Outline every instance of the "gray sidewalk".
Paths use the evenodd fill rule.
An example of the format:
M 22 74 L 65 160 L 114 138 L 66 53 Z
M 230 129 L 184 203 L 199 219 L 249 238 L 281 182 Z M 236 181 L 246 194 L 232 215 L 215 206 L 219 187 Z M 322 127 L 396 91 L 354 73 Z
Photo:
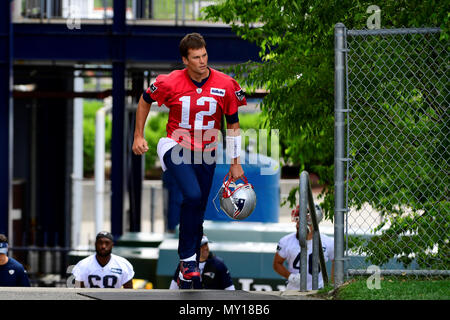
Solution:
M 54 288 L 34 287 L 29 288 L 9 287 L 0 287 L 0 300 L 193 300 L 197 301 L 216 300 L 233 301 L 256 300 L 323 300 L 313 296 L 317 291 L 312 291 L 304 293 L 296 291 L 284 291 L 262 292 L 235 290 L 237 291 L 217 290 L 175 290 L 155 289 L 151 290 L 137 289 L 133 290 L 121 289 Z

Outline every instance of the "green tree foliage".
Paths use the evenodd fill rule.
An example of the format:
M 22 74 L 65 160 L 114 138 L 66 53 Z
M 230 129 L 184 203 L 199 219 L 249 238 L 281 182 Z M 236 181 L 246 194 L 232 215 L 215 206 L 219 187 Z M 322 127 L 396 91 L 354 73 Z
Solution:
M 144 129 L 144 134 L 149 146 L 149 151 L 145 155 L 145 166 L 146 170 L 147 170 L 155 166 L 155 163 L 158 158 L 157 150 L 157 146 L 159 139 L 166 136 L 166 126 L 168 119 L 168 113 L 158 112 L 158 113 L 149 115 L 146 126 Z M 152 107 L 155 109 L 160 109 L 158 108 Z
M 98 100 L 84 100 L 84 107 L 83 132 L 84 153 L 83 151 L 84 161 L 84 176 L 87 177 L 93 176 L 94 172 L 95 158 L 95 123 L 96 113 L 103 105 L 102 101 Z M 158 113 L 150 116 L 144 130 L 149 146 L 149 150 L 145 155 L 145 168 L 148 169 L 154 167 L 157 159 L 157 144 L 160 138 L 166 135 L 166 125 L 169 113 L 159 112 Z M 112 120 L 111 115 L 109 112 L 105 117 L 105 152 L 109 153 L 111 149 L 112 127 Z
M 229 23 L 238 36 L 257 45 L 260 49 L 261 62 L 250 61 L 232 68 L 242 86 L 248 91 L 263 87 L 268 93 L 261 106 L 270 127 L 280 129 L 281 154 L 284 159 L 301 165 L 301 169 L 319 173 L 320 182 L 327 184 L 324 194 L 323 206 L 327 218 L 332 218 L 334 203 L 333 193 L 334 153 L 334 28 L 336 23 L 341 22 L 349 29 L 367 29 L 367 21 L 371 14 L 366 10 L 374 1 L 288 0 L 226 0 L 217 5 L 205 8 L 206 20 Z M 404 258 L 403 262 L 408 266 L 412 251 L 418 259 L 427 257 L 436 243 L 442 251 L 438 255 L 442 258 L 445 250 L 448 258 L 448 211 L 448 178 L 432 187 L 440 190 L 433 198 L 433 190 L 428 187 L 429 192 L 423 192 L 424 181 L 410 184 L 399 190 L 388 189 L 389 180 L 383 178 L 380 172 L 396 181 L 407 176 L 409 181 L 422 173 L 415 171 L 416 165 L 400 169 L 385 169 L 390 165 L 383 162 L 380 155 L 373 177 L 374 185 L 367 185 L 367 179 L 354 180 L 353 187 L 364 189 L 385 189 L 390 197 L 388 202 L 385 193 L 369 190 L 371 196 L 358 198 L 352 205 L 362 205 L 365 201 L 381 212 L 391 215 L 391 227 L 380 236 L 392 242 L 383 242 L 377 237 L 370 243 L 355 241 L 380 263 L 384 263 L 395 254 Z M 449 3 L 445 1 L 402 0 L 398 1 L 380 0 L 375 3 L 381 10 L 381 28 L 419 27 L 442 27 L 441 41 L 448 41 Z M 416 118 L 405 115 L 410 121 L 403 124 L 413 130 L 420 131 L 424 138 L 439 125 L 433 121 L 433 110 L 425 106 L 422 95 L 424 113 Z M 434 220 L 433 226 L 443 223 L 445 233 L 443 237 L 436 233 L 432 236 L 427 224 Z M 411 235 L 424 237 L 427 245 L 420 249 L 420 244 L 410 247 Z M 402 216 L 401 206 L 412 207 L 414 214 Z M 363 172 L 372 163 L 362 162 L 361 166 L 354 169 Z M 411 141 L 405 139 L 400 142 L 403 148 L 411 148 Z M 423 160 L 423 171 L 436 170 L 434 166 L 427 165 Z M 397 249 L 386 254 L 393 241 Z M 412 155 L 422 152 L 419 148 L 411 151 Z M 401 104 L 394 107 L 388 103 L 387 108 L 402 108 Z M 449 134 L 441 130 L 441 139 Z M 290 198 L 292 207 L 294 199 L 293 192 Z M 396 126 L 399 134 L 404 128 Z M 401 198 L 402 191 L 405 195 L 406 201 Z M 357 127 L 364 127 L 362 120 Z M 403 90 L 415 90 L 411 86 Z M 424 218 L 424 210 L 430 214 Z M 433 171 L 434 176 L 441 173 Z M 371 68 L 367 65 L 361 68 Z M 421 193 L 417 198 L 411 199 Z
M 86 99 L 83 103 L 83 169 L 85 178 L 94 175 L 95 157 L 95 132 L 96 112 L 103 106 L 103 102 L 99 100 L 92 100 Z M 108 114 L 105 118 L 105 150 L 107 153 L 110 149 L 111 145 L 112 122 Z

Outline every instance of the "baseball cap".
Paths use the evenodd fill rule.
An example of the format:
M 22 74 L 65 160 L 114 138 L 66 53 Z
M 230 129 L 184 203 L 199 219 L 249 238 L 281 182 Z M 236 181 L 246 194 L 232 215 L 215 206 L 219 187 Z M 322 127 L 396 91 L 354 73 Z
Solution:
M 5 256 L 8 252 L 8 243 L 6 242 L 1 242 L 0 245 L 0 254 L 5 254 Z
M 97 234 L 96 239 L 96 241 L 101 238 L 107 238 L 111 240 L 112 241 L 114 241 L 113 238 L 112 234 L 106 231 L 101 231 Z
M 201 242 L 201 246 L 203 246 L 205 244 L 209 243 L 209 241 L 206 235 L 203 235 Z

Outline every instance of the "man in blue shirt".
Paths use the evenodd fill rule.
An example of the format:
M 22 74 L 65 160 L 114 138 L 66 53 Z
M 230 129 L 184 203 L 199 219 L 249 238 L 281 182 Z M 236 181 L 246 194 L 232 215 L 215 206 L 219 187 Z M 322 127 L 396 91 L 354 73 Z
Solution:
M 12 258 L 7 256 L 8 250 L 8 241 L 6 236 L 0 233 L 0 286 L 11 287 L 30 287 L 30 283 L 26 272 L 24 268 L 19 262 Z

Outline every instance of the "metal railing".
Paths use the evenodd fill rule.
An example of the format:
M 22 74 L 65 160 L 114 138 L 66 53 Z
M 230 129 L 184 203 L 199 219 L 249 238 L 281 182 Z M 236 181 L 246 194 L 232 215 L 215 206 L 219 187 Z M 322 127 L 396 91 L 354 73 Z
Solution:
M 307 275 L 308 271 L 307 262 L 308 258 L 307 237 L 307 209 L 309 208 L 313 227 L 312 252 L 312 290 L 317 290 L 319 282 L 319 262 L 324 285 L 328 285 L 328 277 L 320 234 L 319 225 L 317 219 L 316 211 L 308 172 L 304 171 L 300 175 L 299 190 L 300 194 L 299 201 L 299 229 L 298 234 L 300 249 L 300 291 L 307 291 Z
M 69 275 L 68 270 L 69 253 L 74 253 L 78 252 L 89 254 L 91 254 L 96 250 L 92 248 L 79 249 L 55 246 L 54 247 L 46 246 L 26 245 L 28 246 L 17 246 L 9 247 L 10 255 L 23 264 L 23 265 L 27 271 L 31 286 L 38 287 L 66 287 L 66 280 Z
M 64 19 L 103 20 L 103 23 L 111 22 L 114 15 L 113 0 L 14 0 L 14 21 L 23 20 L 39 19 L 42 22 L 52 20 Z M 148 20 L 157 21 L 167 21 L 182 25 L 187 22 L 198 21 L 202 15 L 202 8 L 217 3 L 219 0 L 134 0 L 127 2 L 126 13 L 126 18 L 128 22 Z

